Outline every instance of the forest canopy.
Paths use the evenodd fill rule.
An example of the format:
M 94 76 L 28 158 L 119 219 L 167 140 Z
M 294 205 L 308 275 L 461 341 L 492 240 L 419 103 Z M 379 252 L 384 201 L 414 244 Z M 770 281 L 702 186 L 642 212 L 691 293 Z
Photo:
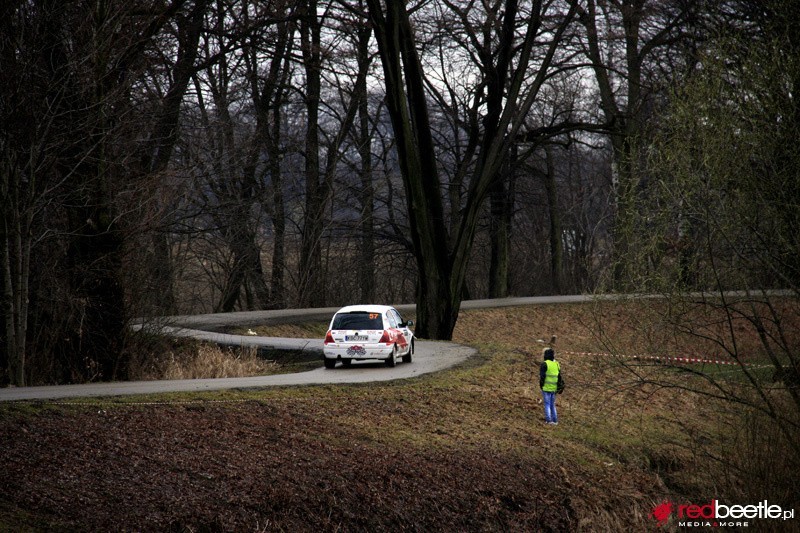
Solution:
M 0 7 L 0 191 L 3 211 L 0 240 L 2 303 L 0 382 L 18 384 L 125 378 L 128 326 L 135 317 L 363 303 L 417 303 L 419 336 L 444 340 L 452 335 L 462 299 L 601 292 L 672 292 L 783 289 L 796 297 L 800 271 L 800 180 L 798 176 L 799 86 L 797 1 L 666 2 L 645 0 L 460 1 L 288 0 L 9 0 Z

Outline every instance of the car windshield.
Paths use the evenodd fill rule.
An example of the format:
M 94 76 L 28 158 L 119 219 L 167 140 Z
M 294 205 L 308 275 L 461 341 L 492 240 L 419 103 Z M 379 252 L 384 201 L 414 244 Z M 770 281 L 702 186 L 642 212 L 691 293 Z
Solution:
M 332 327 L 333 330 L 379 330 L 383 329 L 383 323 L 381 314 L 376 312 L 356 311 L 358 312 L 340 313 L 335 316 Z

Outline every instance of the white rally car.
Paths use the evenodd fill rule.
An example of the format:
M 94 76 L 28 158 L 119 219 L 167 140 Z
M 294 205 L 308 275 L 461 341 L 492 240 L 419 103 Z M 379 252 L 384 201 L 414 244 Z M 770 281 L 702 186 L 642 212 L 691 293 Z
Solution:
M 325 367 L 331 369 L 335 367 L 338 360 L 348 367 L 353 360 L 368 360 L 375 359 L 384 360 L 388 366 L 395 367 L 397 357 L 402 357 L 403 362 L 410 363 L 414 352 L 414 334 L 410 328 L 414 322 L 404 320 L 396 309 L 388 306 L 372 305 L 347 306 L 336 312 L 332 319 L 324 341 L 324 357 Z

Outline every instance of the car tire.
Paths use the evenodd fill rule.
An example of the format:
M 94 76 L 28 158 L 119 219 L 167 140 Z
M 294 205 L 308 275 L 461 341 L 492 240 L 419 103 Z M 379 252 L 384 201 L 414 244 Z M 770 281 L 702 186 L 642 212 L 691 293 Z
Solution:
M 392 352 L 390 356 L 386 361 L 386 365 L 389 367 L 395 367 L 396 365 L 397 345 L 396 347 L 396 343 L 393 347 Z
M 324 360 L 325 368 L 328 369 L 334 369 L 336 364 L 336 359 L 325 358 Z
M 413 358 L 414 348 L 414 344 L 413 339 L 407 353 L 403 355 L 402 359 L 404 363 L 411 363 Z

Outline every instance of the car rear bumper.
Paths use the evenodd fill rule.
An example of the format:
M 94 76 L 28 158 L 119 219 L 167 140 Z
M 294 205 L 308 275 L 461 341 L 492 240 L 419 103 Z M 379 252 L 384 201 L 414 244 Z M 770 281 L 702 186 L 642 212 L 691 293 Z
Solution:
M 329 359 L 348 359 L 352 360 L 369 359 L 388 359 L 391 355 L 394 349 L 393 345 L 379 344 L 362 344 L 358 345 L 330 343 L 323 347 L 324 358 Z

